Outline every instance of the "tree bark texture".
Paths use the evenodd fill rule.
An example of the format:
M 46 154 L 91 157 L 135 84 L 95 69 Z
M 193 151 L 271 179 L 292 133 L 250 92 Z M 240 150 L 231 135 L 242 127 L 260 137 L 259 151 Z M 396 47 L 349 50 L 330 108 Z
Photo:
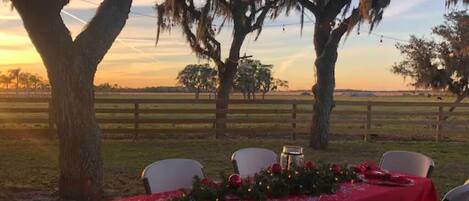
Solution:
M 101 154 L 101 134 L 95 116 L 93 82 L 95 73 L 98 65 L 124 26 L 129 13 L 132 0 L 104 0 L 98 9 L 96 15 L 74 41 L 59 14 L 69 0 L 11 0 L 14 6 L 22 18 L 24 26 L 41 57 L 48 73 L 48 77 L 51 84 L 51 97 L 54 109 L 53 113 L 56 125 L 59 142 L 59 165 L 60 169 L 59 184 L 59 194 L 62 199 L 71 200 L 101 200 L 103 176 L 103 164 Z
M 237 71 L 238 63 L 240 56 L 240 50 L 243 43 L 247 34 L 243 29 L 236 29 L 236 23 L 232 43 L 230 49 L 229 56 L 225 63 L 221 66 L 218 66 L 219 85 L 217 93 L 216 111 L 216 137 L 221 137 L 219 136 L 225 135 L 226 123 L 227 115 L 226 111 L 228 110 L 229 101 L 229 97 L 233 84 L 234 77 Z
M 316 54 L 315 66 L 316 72 L 316 82 L 312 89 L 314 97 L 312 122 L 310 131 L 311 135 L 310 140 L 310 146 L 316 149 L 328 149 L 329 134 L 330 116 L 334 105 L 335 74 L 335 66 L 338 56 L 337 49 L 341 38 L 346 31 L 346 27 L 339 27 L 333 30 L 328 20 L 318 20 L 315 26 L 314 37 L 314 43 Z

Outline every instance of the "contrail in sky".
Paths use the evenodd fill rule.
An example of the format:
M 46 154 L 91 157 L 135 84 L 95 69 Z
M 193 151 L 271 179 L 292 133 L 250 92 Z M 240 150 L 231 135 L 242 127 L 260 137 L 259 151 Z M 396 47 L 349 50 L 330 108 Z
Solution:
M 148 55 L 143 51 L 139 49 L 134 46 L 128 44 L 124 42 L 118 38 L 116 38 L 116 41 L 121 44 L 129 48 L 130 48 L 134 51 L 143 55 L 149 59 L 151 59 L 153 63 L 154 62 L 158 62 L 158 60 L 154 58 L 153 57 Z M 61 12 L 66 15 L 85 25 L 88 23 L 84 20 L 64 10 L 61 11 Z

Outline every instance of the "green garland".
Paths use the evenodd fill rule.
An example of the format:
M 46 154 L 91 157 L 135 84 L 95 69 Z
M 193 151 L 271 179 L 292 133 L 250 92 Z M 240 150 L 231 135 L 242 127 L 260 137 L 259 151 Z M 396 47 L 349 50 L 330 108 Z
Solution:
M 340 165 L 323 163 L 318 166 L 311 162 L 307 162 L 303 167 L 293 167 L 289 170 L 281 169 L 279 165 L 275 164 L 270 168 L 264 170 L 257 174 L 252 178 L 246 178 L 242 180 L 242 183 L 235 185 L 226 175 L 222 174 L 222 179 L 221 183 L 216 183 L 207 178 L 203 179 L 195 177 L 192 190 L 183 194 L 183 196 L 174 199 L 171 201 L 214 201 L 237 200 L 266 200 L 269 198 L 278 198 L 294 194 L 297 195 L 308 195 L 317 196 L 323 194 L 334 194 L 338 189 L 340 184 L 357 179 L 355 172 L 346 164 Z

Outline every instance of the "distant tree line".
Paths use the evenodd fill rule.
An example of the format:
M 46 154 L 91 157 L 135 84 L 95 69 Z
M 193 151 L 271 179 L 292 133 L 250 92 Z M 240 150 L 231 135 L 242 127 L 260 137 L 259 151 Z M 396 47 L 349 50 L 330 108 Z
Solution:
M 153 87 L 133 88 L 120 86 L 120 85 L 107 82 L 99 84 L 98 84 L 94 86 L 95 91 L 98 92 L 130 92 L 157 93 L 161 92 L 162 93 L 185 93 L 190 92 L 187 88 L 180 86 L 157 86 Z
M 246 59 L 242 59 L 239 64 L 237 72 L 235 75 L 232 88 L 237 91 L 242 93 L 244 98 L 249 100 L 256 99 L 256 93 L 262 93 L 262 99 L 264 99 L 266 94 L 272 91 L 275 91 L 281 88 L 288 88 L 288 81 L 278 79 L 273 77 L 272 72 L 273 65 L 262 64 L 260 60 Z M 191 92 L 195 93 L 195 98 L 198 99 L 201 92 L 215 93 L 219 82 L 217 77 L 218 73 L 216 69 L 209 66 L 209 64 L 190 64 L 180 71 L 177 77 L 177 82 Z
M 29 72 L 24 72 L 19 68 L 14 69 L 10 69 L 5 72 L 0 72 L 0 84 L 2 89 L 7 90 L 14 89 L 17 93 L 21 90 L 27 91 L 46 90 L 50 90 L 50 85 L 48 81 L 42 77 L 37 74 L 27 73 Z

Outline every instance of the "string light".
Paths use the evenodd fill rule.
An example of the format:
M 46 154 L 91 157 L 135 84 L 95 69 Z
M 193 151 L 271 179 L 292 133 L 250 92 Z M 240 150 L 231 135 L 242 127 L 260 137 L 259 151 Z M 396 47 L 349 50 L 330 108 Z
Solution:
M 377 34 L 372 32 L 369 34 L 375 36 L 380 37 L 380 43 L 383 43 L 384 39 L 384 38 L 395 41 L 400 42 L 404 42 L 409 43 L 409 41 L 407 40 L 396 38 L 394 37 L 381 34 Z M 299 25 L 302 23 L 300 22 L 296 23 L 280 24 L 266 24 L 262 27 L 282 27 L 282 31 L 285 32 L 286 30 L 286 26 L 290 26 Z M 130 11 L 130 13 L 134 15 L 139 16 L 157 19 L 157 16 L 147 14 L 139 12 L 134 11 Z M 304 24 L 315 24 L 315 20 L 312 19 L 312 17 L 305 13 L 304 16 L 306 16 L 309 20 L 310 21 L 305 21 Z M 93 5 L 99 5 L 99 4 L 89 0 L 80 0 L 80 1 Z M 216 27 L 221 25 L 215 25 L 215 24 L 211 26 L 214 26 L 213 31 L 216 32 Z M 359 29 L 357 29 L 357 35 L 361 34 Z M 171 26 L 175 26 L 174 22 Z M 227 26 L 233 26 L 231 25 L 224 25 Z M 332 25 L 333 21 L 332 23 L 331 21 L 331 27 Z

